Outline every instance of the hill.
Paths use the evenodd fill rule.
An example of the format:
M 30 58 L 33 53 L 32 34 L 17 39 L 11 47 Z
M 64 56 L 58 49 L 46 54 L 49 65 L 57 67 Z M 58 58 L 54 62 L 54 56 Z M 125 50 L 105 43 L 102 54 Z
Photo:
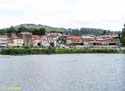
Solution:
M 80 29 L 70 29 L 62 28 L 52 27 L 44 25 L 38 24 L 19 24 L 21 25 L 13 26 L 13 28 L 17 31 L 18 31 L 20 27 L 24 27 L 28 29 L 30 31 L 37 29 L 44 28 L 47 32 L 51 32 L 49 31 L 54 32 L 62 32 L 66 34 L 76 35 L 87 34 L 103 34 L 104 31 L 109 32 L 111 31 L 102 29 L 90 28 L 84 28 L 84 27 Z M 6 29 L 0 29 L 0 33 L 3 34 L 1 33 L 6 33 L 9 28 L 4 28 Z
M 44 25 L 38 24 L 39 25 L 35 24 L 21 24 L 13 27 L 18 28 L 19 28 L 23 26 L 24 27 L 25 27 L 29 29 L 36 29 L 45 28 L 47 32 L 48 31 L 64 31 L 65 29 L 64 28 L 60 28 L 52 27 Z

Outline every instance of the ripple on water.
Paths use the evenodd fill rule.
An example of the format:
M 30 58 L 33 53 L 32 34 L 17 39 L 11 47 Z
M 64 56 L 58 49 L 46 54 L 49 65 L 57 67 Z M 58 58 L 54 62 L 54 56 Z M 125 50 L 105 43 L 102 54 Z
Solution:
M 0 82 L 1 82 L 0 86 L 4 86 L 5 85 L 9 86 L 14 85 L 14 86 L 18 85 L 22 87 L 22 91 L 124 91 L 125 87 L 124 86 L 125 80 L 124 76 L 125 76 L 123 73 L 125 73 L 123 69 L 125 68 L 124 63 L 125 65 L 125 58 L 123 54 L 82 54 L 78 55 L 80 54 L 71 55 L 66 54 L 64 55 L 38 55 L 30 56 L 32 55 L 26 56 L 0 56 L 0 60 L 3 60 L 0 64 Z M 5 62 L 2 62 L 6 60 L 9 60 Z

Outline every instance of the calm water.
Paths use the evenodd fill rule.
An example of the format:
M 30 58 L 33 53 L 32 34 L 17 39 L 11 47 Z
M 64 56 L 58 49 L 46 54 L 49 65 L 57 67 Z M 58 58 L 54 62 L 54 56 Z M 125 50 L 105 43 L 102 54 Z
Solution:
M 79 54 L 71 55 L 64 54 L 66 55 L 43 55 L 23 56 L 0 56 L 0 87 L 20 86 L 23 89 L 20 91 L 125 91 L 125 55 L 123 54 Z M 4 91 L 2 90 L 0 90 L 0 91 Z

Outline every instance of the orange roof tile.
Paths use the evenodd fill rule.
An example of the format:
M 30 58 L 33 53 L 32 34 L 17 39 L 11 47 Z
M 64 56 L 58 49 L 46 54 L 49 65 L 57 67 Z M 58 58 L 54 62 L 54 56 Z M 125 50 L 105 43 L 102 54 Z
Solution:
M 36 35 L 32 35 L 32 39 L 35 40 L 41 40 L 41 36 Z
M 110 37 L 112 38 L 104 38 L 107 40 L 114 40 L 114 38 Z
M 67 37 L 67 39 L 74 40 L 74 41 L 77 40 L 77 41 L 81 39 L 80 37 L 76 36 L 71 36 Z

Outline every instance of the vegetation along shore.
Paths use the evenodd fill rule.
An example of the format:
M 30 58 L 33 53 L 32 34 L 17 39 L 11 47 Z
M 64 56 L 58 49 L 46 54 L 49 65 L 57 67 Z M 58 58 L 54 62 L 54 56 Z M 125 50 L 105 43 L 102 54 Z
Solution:
M 107 49 L 90 49 L 86 48 L 80 49 L 62 49 L 48 48 L 45 49 L 41 48 L 10 48 L 6 49 L 1 50 L 0 54 L 1 53 L 3 55 L 23 55 L 38 54 L 70 54 L 85 53 L 125 53 L 125 50 L 121 50 Z

